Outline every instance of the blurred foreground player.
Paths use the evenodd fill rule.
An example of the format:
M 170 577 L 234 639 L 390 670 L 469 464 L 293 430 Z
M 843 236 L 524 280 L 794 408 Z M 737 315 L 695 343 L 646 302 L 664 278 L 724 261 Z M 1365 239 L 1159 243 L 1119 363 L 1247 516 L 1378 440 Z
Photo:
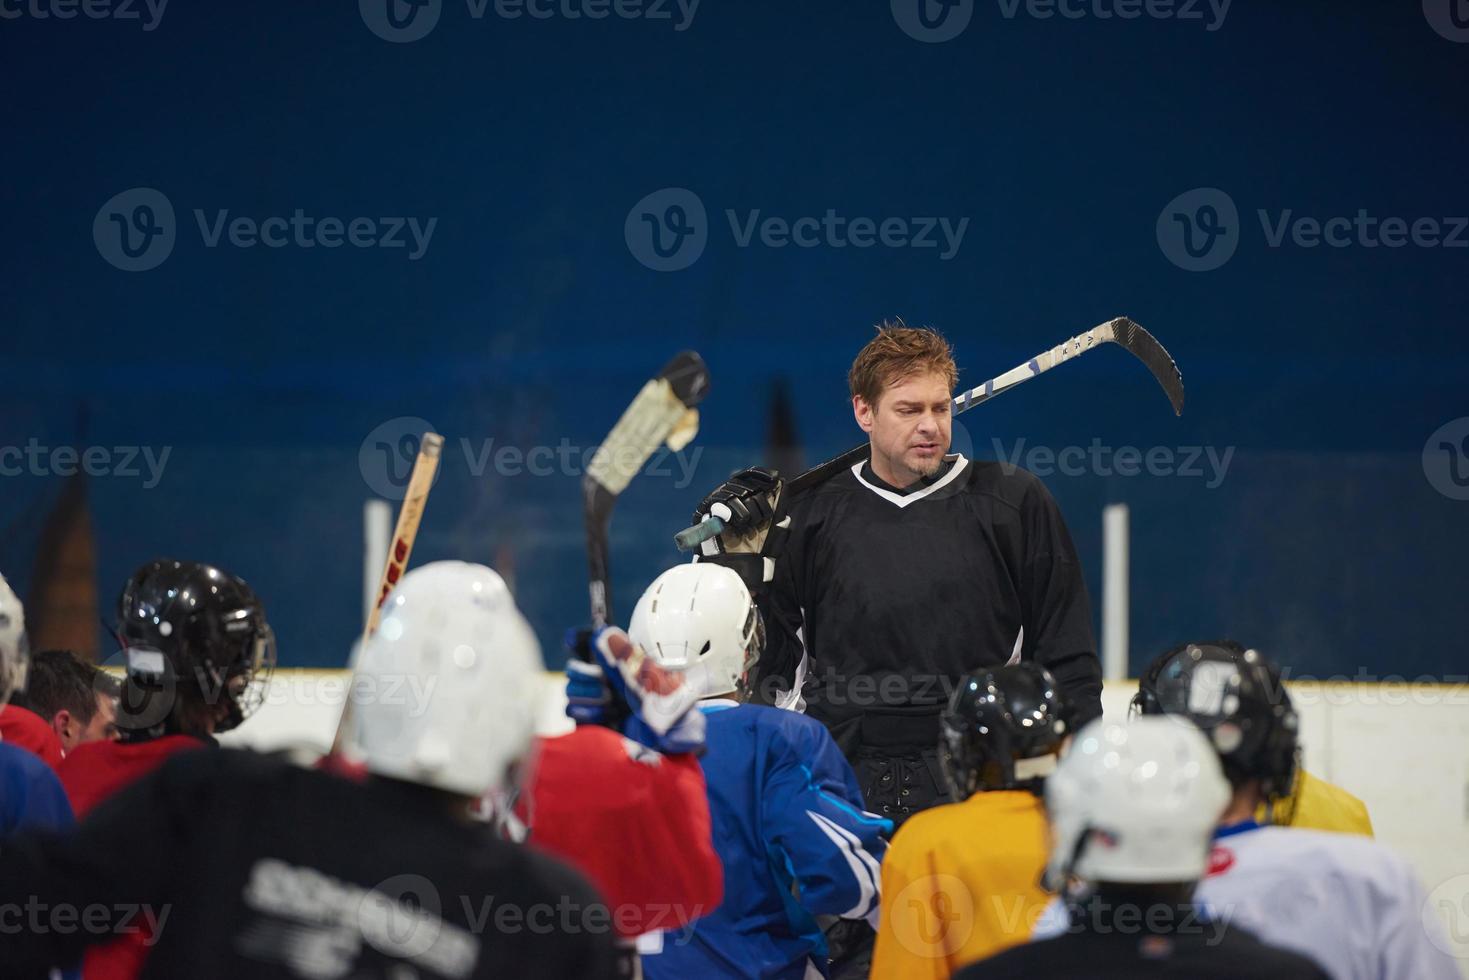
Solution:
M 1157 709 L 1197 724 L 1210 739 L 1233 789 L 1232 799 L 1220 822 L 1208 875 L 1199 886 L 1197 900 L 1258 934 L 1265 941 L 1309 955 L 1339 980 L 1455 980 L 1460 977 L 1455 961 L 1445 952 L 1444 926 L 1412 869 L 1389 849 L 1361 836 L 1292 827 L 1262 826 L 1255 817 L 1262 805 L 1291 787 L 1296 766 L 1298 721 L 1279 683 L 1279 672 L 1258 653 L 1209 643 L 1187 644 L 1154 686 Z
M 704 544 L 699 560 L 729 565 L 739 571 L 760 602 L 770 634 L 756 684 L 760 701 L 800 705 L 828 727 L 856 770 L 869 808 L 898 823 L 930 805 L 950 801 L 937 764 L 938 717 L 960 676 L 1024 659 L 1049 668 L 1081 722 L 1100 715 L 1101 678 L 1082 568 L 1059 508 L 1039 478 L 1019 467 L 951 454 L 952 396 L 958 373 L 947 342 L 934 331 L 884 323 L 853 362 L 848 378 L 855 421 L 869 438 L 870 458 L 785 503 L 782 482 L 769 470 L 743 470 L 702 500 L 693 520 L 721 517 L 728 530 Z
M 828 975 L 827 950 L 817 917 L 874 919 L 880 904 L 879 869 L 892 823 L 865 811 L 853 771 L 822 724 L 797 713 L 741 703 L 747 671 L 760 654 L 764 633 L 760 612 L 737 572 L 714 564 L 686 564 L 664 571 L 642 595 L 630 623 L 630 637 L 664 667 L 681 672 L 699 699 L 707 724 L 707 749 L 701 760 L 713 824 L 714 845 L 723 864 L 724 902 L 681 932 L 666 934 L 657 953 L 644 952 L 643 965 L 648 980 L 694 978 L 778 978 L 790 980 Z
M 49 765 L 33 752 L 0 740 L 0 843 L 16 832 L 28 828 L 64 828 L 72 825 L 72 812 L 59 781 Z M 24 686 L 27 674 L 28 658 L 23 606 L 4 577 L 0 574 L 0 709 L 23 710 L 8 707 L 7 702 L 14 692 Z
M 1039 884 L 1047 860 L 1046 817 L 1041 799 L 1045 778 L 1053 772 L 1067 732 L 1060 695 L 1050 672 L 1031 662 L 971 675 L 960 684 L 942 718 L 942 765 L 955 803 L 933 808 L 911 818 L 897 834 L 883 867 L 884 908 L 871 975 L 874 980 L 948 977 L 959 967 L 1029 938 L 1031 929 L 1051 897 Z
M 1268 785 L 1257 819 L 1263 823 L 1374 836 L 1365 803 L 1345 790 L 1307 772 L 1303 766 L 1293 765 L 1287 777 L 1283 762 L 1279 785 Z M 1163 653 L 1149 667 L 1140 680 L 1139 692 L 1132 701 L 1133 708 L 1144 714 L 1186 713 L 1186 705 L 1176 697 L 1190 689 L 1185 682 L 1203 658 L 1202 650 L 1210 651 L 1206 664 L 1222 659 L 1240 662 L 1251 653 L 1234 641 L 1220 640 L 1181 644 Z M 1267 673 L 1264 678 L 1275 701 L 1294 719 L 1295 712 L 1279 668 L 1267 659 L 1256 657 Z
M 612 946 L 593 891 L 568 869 L 517 845 L 497 840 L 485 825 L 470 819 L 470 808 L 486 789 L 509 786 L 531 742 L 541 661 L 536 641 L 501 579 L 486 567 L 441 561 L 409 572 L 387 600 L 380 628 L 362 650 L 358 671 L 374 691 L 425 691 L 424 698 L 386 695 L 360 703 L 350 737 L 370 776 L 362 784 L 244 750 L 183 753 L 97 809 L 70 838 L 25 835 L 0 858 L 0 904 L 35 901 L 43 907 L 112 908 L 131 903 L 170 913 L 144 968 L 143 977 L 480 978 L 512 976 L 604 980 L 612 975 Z M 0 931 L 0 959 L 7 977 L 41 977 L 47 963 L 63 961 L 98 936 L 90 931 Z
M 1265 945 L 1230 920 L 1209 921 L 1192 902 L 1193 887 L 1208 867 L 1211 833 L 1230 795 L 1213 748 L 1190 723 L 1168 719 L 1141 718 L 1128 725 L 1096 721 L 1084 729 L 1045 786 L 1052 841 L 1046 879 L 1055 886 L 1073 877 L 1081 882 L 1065 935 L 1013 947 L 956 973 L 961 980 L 1016 978 L 1055 980 L 1130 980 L 1141 977 L 1174 977 L 1184 980 L 1325 980 L 1327 975 L 1307 958 Z
M 529 845 L 566 862 L 585 875 L 607 900 L 619 942 L 620 976 L 638 975 L 638 938 L 655 941 L 663 930 L 676 929 L 719 906 L 723 887 L 719 858 L 711 844 L 709 808 L 698 758 L 705 746 L 705 723 L 681 677 L 662 670 L 617 627 L 572 633 L 573 660 L 568 663 L 567 712 L 578 724 L 572 733 L 540 740 L 531 782 L 515 806 Z

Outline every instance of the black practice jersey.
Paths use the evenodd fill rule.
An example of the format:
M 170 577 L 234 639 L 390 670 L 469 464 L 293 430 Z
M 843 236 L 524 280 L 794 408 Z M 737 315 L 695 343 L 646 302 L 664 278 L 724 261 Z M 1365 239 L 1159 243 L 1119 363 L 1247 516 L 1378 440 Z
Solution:
M 9 841 L 0 857 L 0 971 L 8 978 L 47 977 L 46 966 L 74 962 L 83 947 L 141 927 L 156 927 L 157 938 L 144 965 L 142 977 L 275 978 L 419 980 L 503 977 L 610 978 L 616 969 L 610 915 L 588 884 L 570 869 L 529 849 L 494 839 L 486 826 L 457 823 L 444 810 L 442 800 L 411 786 L 381 781 L 360 784 L 246 751 L 220 750 L 183 753 L 95 809 L 70 836 L 30 834 Z
M 1141 934 L 1136 928 L 1125 932 L 1079 932 L 1017 946 L 968 966 L 954 974 L 955 980 L 1033 980 L 1133 980 L 1137 978 L 1176 978 L 1180 980 L 1329 980 L 1329 976 L 1315 962 L 1296 953 L 1265 945 L 1238 925 L 1215 931 L 1216 924 L 1199 922 L 1190 930 L 1161 934 Z
M 805 653 L 803 697 L 809 714 L 825 723 L 849 753 L 858 741 L 858 719 L 870 709 L 929 707 L 936 711 L 964 673 L 1005 664 L 1016 657 L 1041 663 L 1054 674 L 1081 723 L 1099 715 L 1101 681 L 1086 587 L 1073 544 L 1056 503 L 1037 477 L 1019 467 L 971 460 L 955 454 L 935 476 L 903 491 L 883 483 L 866 462 L 836 475 L 791 504 L 791 530 L 771 588 L 761 602 L 769 633 L 756 696 L 769 698 L 772 685 L 790 688 Z

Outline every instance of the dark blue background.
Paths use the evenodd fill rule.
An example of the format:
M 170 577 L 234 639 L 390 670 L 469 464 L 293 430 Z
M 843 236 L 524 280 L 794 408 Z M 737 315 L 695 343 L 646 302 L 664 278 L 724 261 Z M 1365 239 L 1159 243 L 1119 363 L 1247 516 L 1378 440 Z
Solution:
M 1444 498 L 1426 480 L 1421 457 L 1430 432 L 1468 412 L 1464 310 L 1469 248 L 1268 248 L 1254 212 L 1444 218 L 1469 213 L 1464 109 L 1469 49 L 1431 31 L 1419 4 L 1234 2 L 1217 32 L 1199 21 L 1006 18 L 995 1 L 976 3 L 968 30 L 949 43 L 922 44 L 902 33 L 884 2 L 702 2 L 688 31 L 665 21 L 471 18 L 464 0 L 446 0 L 437 29 L 418 43 L 390 44 L 368 31 L 355 3 L 223 6 L 173 0 L 155 31 L 118 20 L 0 20 L 3 131 L 0 443 L 172 446 L 159 487 L 114 475 L 89 481 L 101 591 L 108 606 L 131 567 L 159 553 L 214 561 L 248 578 L 266 598 L 287 665 L 340 665 L 361 619 L 361 505 L 371 494 L 357 461 L 366 434 L 394 416 L 423 416 L 448 436 L 451 449 L 413 557 L 512 562 L 517 592 L 556 662 L 559 630 L 586 617 L 577 476 L 474 476 L 456 442 L 594 446 L 644 379 L 680 347 L 700 349 L 713 371 L 693 483 L 649 475 L 631 485 L 613 521 L 617 604 L 625 614 L 650 576 L 678 558 L 669 540 L 700 496 L 730 469 L 763 458 L 771 379 L 787 377 L 808 462 L 846 448 L 858 435 L 846 405 L 845 370 L 877 319 L 896 315 L 945 330 L 971 385 L 1098 321 L 1126 312 L 1154 331 L 1182 365 L 1190 400 L 1179 420 L 1137 364 L 1112 350 L 1067 367 L 963 418 L 978 455 L 1026 444 L 1237 447 L 1221 487 L 1182 477 L 1048 477 L 1081 549 L 1100 606 L 1100 507 L 1121 500 L 1133 509 L 1133 668 L 1178 638 L 1231 633 L 1310 673 L 1460 674 L 1469 504 Z M 192 209 L 249 215 L 438 217 L 428 254 L 414 263 L 399 249 L 205 248 Z M 724 209 L 778 216 L 969 217 L 959 255 L 942 262 L 934 249 L 736 247 Z M 637 200 L 665 186 L 691 188 L 709 209 L 710 246 L 690 269 L 660 274 L 637 263 L 624 240 L 624 220 Z M 158 269 L 129 274 L 104 263 L 92 238 L 92 219 L 111 196 L 134 186 L 161 189 L 178 213 L 178 245 Z M 1217 271 L 1184 272 L 1161 252 L 1154 225 L 1169 200 L 1195 186 L 1225 189 L 1242 215 L 1238 252 Z M 0 567 L 26 591 L 41 521 L 65 481 L 35 474 L 0 478 Z

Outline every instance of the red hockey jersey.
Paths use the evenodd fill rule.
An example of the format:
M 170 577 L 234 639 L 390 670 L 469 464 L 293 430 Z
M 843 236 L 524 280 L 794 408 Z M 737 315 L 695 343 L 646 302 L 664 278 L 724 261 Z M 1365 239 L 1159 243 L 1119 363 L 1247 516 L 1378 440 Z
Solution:
M 516 812 L 529 827 L 529 844 L 566 861 L 589 878 L 609 905 L 612 924 L 625 939 L 660 929 L 675 929 L 715 909 L 723 897 L 722 865 L 711 843 L 711 822 L 703 776 L 698 760 L 688 755 L 664 756 L 604 727 L 585 724 L 569 735 L 541 740 L 531 783 Z
M 0 740 L 31 752 L 39 757 L 53 769 L 57 769 L 63 758 L 62 746 L 59 738 L 47 722 L 33 711 L 16 705 L 5 705 L 0 711 Z

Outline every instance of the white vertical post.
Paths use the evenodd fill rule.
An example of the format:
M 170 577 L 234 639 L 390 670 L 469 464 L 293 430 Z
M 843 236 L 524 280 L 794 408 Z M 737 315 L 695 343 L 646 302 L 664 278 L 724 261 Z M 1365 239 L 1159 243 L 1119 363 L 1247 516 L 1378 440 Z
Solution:
M 389 502 L 379 499 L 372 499 L 365 502 L 363 512 L 364 552 L 363 579 L 364 597 L 363 623 L 366 623 L 377 597 L 377 592 L 388 553 L 391 532 L 392 510 Z
M 1108 504 L 1103 511 L 1103 547 L 1104 551 L 1102 629 L 1102 663 L 1104 680 L 1121 680 L 1126 678 L 1128 670 L 1129 636 L 1129 509 L 1127 504 Z

